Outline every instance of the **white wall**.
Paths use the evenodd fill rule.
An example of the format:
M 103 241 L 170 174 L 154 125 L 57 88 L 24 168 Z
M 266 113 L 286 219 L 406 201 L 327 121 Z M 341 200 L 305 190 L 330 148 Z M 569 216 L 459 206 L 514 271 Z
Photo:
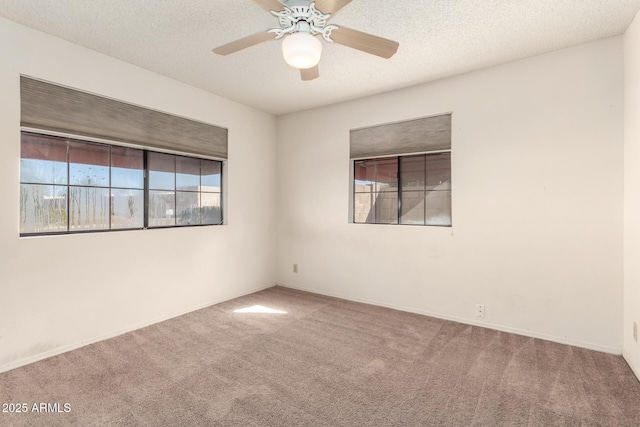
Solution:
M 0 18 L 0 38 L 3 42 L 0 60 L 0 192 L 3 196 L 0 223 L 0 371 L 203 306 L 271 286 L 275 283 L 274 253 L 275 239 L 275 155 L 276 119 L 272 116 L 240 105 L 134 66 L 5 20 Z M 19 238 L 19 202 L 20 115 L 19 78 L 20 73 L 228 128 L 229 132 L 228 191 L 228 224 L 223 226 L 27 238 Z
M 623 140 L 623 44 L 620 36 L 428 84 L 319 109 L 283 116 L 278 119 L 278 282 L 286 286 L 448 318 L 615 353 L 622 352 Z M 452 163 L 453 201 L 453 228 L 348 224 L 349 129 L 447 112 L 453 112 Z M 486 305 L 486 319 L 474 319 L 474 308 L 477 303 Z M 299 263 L 299 273 L 292 273 L 292 263 Z
M 640 379 L 640 346 L 633 338 L 633 323 L 640 324 L 640 13 L 628 29 L 624 38 L 625 72 L 625 137 L 624 153 L 625 157 L 624 176 L 624 335 L 624 357 Z

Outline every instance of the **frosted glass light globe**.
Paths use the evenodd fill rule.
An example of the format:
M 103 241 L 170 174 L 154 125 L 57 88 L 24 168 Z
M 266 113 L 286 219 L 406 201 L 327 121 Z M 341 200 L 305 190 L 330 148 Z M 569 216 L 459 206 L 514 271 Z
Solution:
M 302 69 L 312 68 L 318 64 L 321 56 L 322 48 L 322 44 L 317 38 L 306 32 L 299 32 L 286 36 L 282 44 L 283 55 L 286 63 L 295 68 Z

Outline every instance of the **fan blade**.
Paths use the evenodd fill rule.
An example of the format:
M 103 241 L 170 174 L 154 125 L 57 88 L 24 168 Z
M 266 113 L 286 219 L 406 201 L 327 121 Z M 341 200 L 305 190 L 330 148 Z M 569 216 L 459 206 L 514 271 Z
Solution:
M 315 3 L 316 8 L 324 13 L 334 14 L 342 8 L 351 2 L 353 0 L 316 0 Z
M 283 4 L 281 3 L 277 0 L 251 0 L 259 6 L 267 11 L 276 10 L 274 11 L 279 11 L 283 10 Z
M 388 59 L 396 53 L 399 46 L 398 42 L 372 35 L 359 31 L 340 26 L 340 27 L 332 32 L 331 37 L 336 43 L 384 58 Z
M 218 47 L 213 49 L 213 52 L 219 55 L 227 55 L 244 49 L 275 38 L 274 34 L 265 31 L 249 36 L 243 38 Z
M 313 80 L 319 77 L 319 69 L 317 65 L 316 66 L 311 68 L 305 69 L 300 69 L 301 77 L 302 81 L 308 81 Z

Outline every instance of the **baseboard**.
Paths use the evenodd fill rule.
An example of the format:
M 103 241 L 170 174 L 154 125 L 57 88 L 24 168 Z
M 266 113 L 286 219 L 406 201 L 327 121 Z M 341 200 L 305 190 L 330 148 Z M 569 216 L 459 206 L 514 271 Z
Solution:
M 609 347 L 581 341 L 577 340 L 573 340 L 562 337 L 529 331 L 498 324 L 479 322 L 465 318 L 461 318 L 440 313 L 387 303 L 366 299 L 360 299 L 338 294 L 329 293 L 317 290 L 287 285 L 279 282 L 278 286 L 347 300 L 357 302 L 390 308 L 398 310 L 432 317 L 486 328 L 544 340 L 558 343 L 616 355 L 622 355 L 622 348 Z
M 227 301 L 267 289 L 275 285 L 269 285 L 261 287 L 236 295 L 226 297 L 200 305 L 165 316 L 146 321 L 106 334 L 101 335 L 87 340 L 51 349 L 41 353 L 0 365 L 0 373 L 5 372 L 61 354 L 74 350 L 130 332 L 158 323 L 168 320 L 205 308 Z
M 632 359 L 629 354 L 626 350 L 623 350 L 622 355 L 624 359 L 638 380 L 640 381 L 640 369 L 639 369 L 633 364 Z

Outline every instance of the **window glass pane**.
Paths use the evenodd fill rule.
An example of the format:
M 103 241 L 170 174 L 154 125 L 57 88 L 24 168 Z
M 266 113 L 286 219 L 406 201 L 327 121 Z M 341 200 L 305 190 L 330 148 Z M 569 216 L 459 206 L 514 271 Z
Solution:
M 111 229 L 142 228 L 144 224 L 144 191 L 133 189 L 113 189 L 111 192 Z
M 173 155 L 161 153 L 149 152 L 148 155 L 149 183 L 149 189 L 166 190 L 175 190 L 175 156 Z
M 402 191 L 411 191 L 424 190 L 426 179 L 426 170 L 425 155 L 420 156 L 402 157 L 400 161 L 401 163 L 401 173 Z
M 379 192 L 374 201 L 373 209 L 375 212 L 375 223 L 382 224 L 398 224 L 398 196 L 397 192 Z
M 354 222 L 365 223 L 398 223 L 397 195 L 398 187 L 398 158 L 381 158 L 354 162 Z
M 409 191 L 407 192 L 402 192 L 401 221 L 402 224 L 406 224 L 425 225 L 425 191 Z
M 222 162 L 202 159 L 201 164 L 201 179 L 202 191 L 221 192 L 221 172 Z
M 121 147 L 111 146 L 111 187 L 143 189 L 144 184 L 144 167 L 143 150 Z
M 171 191 L 149 191 L 149 227 L 175 226 L 175 192 Z
M 398 224 L 398 205 L 397 207 L 398 198 L 397 193 L 389 192 L 381 192 L 379 193 L 363 193 L 355 194 L 356 202 L 354 209 L 354 222 L 360 223 L 381 224 Z
M 67 193 L 66 186 L 20 184 L 20 233 L 34 233 L 67 232 Z
M 21 154 L 23 158 L 54 161 L 59 162 L 66 162 L 67 158 L 67 141 L 63 138 L 36 134 L 26 132 L 22 132 L 21 136 L 22 148 Z
M 180 190 L 199 191 L 200 187 L 200 159 L 178 156 L 176 156 L 176 189 Z
M 354 223 L 374 223 L 375 221 L 374 214 L 372 209 L 375 198 L 376 193 L 372 191 L 368 192 L 354 193 Z
M 201 193 L 201 212 L 202 224 L 221 224 L 222 222 L 221 197 L 220 193 Z
M 354 162 L 354 173 L 355 177 L 354 186 L 355 191 L 369 191 L 370 186 L 375 191 L 397 191 L 398 183 L 397 175 L 398 163 L 397 158 L 381 158 L 379 159 L 373 159 Z
M 20 182 L 29 183 L 58 184 L 67 184 L 67 165 L 66 161 L 67 151 L 67 143 L 65 139 L 44 136 L 27 133 L 22 133 L 21 144 Z
M 451 191 L 427 191 L 426 200 L 426 224 L 431 225 L 450 226 L 452 222 L 451 217 Z
M 100 230 L 109 228 L 109 188 L 81 187 L 69 186 L 69 223 L 70 231 L 91 230 Z
M 354 183 L 354 188 L 356 192 L 371 191 L 375 191 L 375 164 L 364 161 L 354 161 L 354 174 L 355 178 Z
M 440 154 L 427 155 L 426 158 L 427 180 L 427 189 L 447 190 L 451 190 L 451 157 L 450 153 L 438 153 Z
M 109 187 L 109 146 L 71 141 L 69 143 L 69 180 L 71 185 L 79 185 Z
M 387 191 L 391 191 L 396 192 L 398 188 L 398 161 L 397 157 L 392 159 L 376 159 L 376 178 L 377 190 L 382 192 Z M 396 218 L 397 220 L 397 213 Z
M 176 192 L 176 199 L 177 212 L 176 223 L 178 225 L 200 225 L 200 192 Z

